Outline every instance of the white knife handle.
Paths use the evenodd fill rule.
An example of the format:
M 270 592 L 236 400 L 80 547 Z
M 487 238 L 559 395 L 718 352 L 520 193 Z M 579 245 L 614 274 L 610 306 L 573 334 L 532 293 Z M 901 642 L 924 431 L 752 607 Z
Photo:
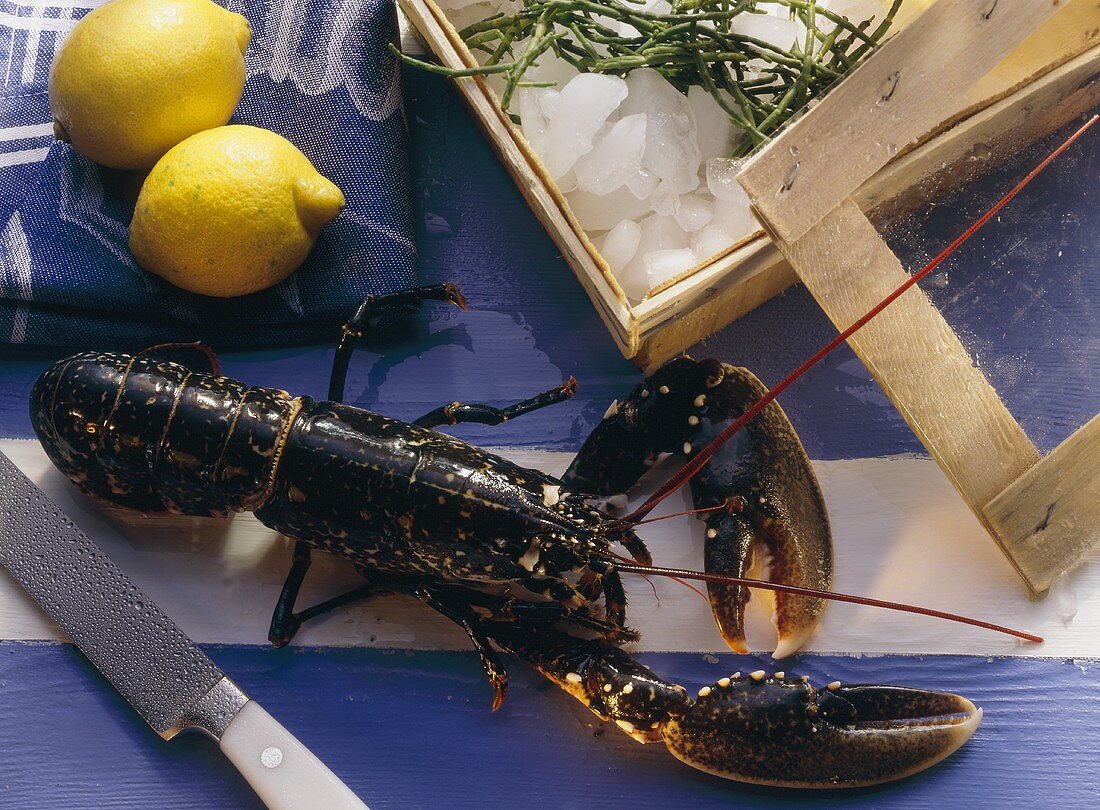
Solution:
M 254 701 L 249 701 L 240 710 L 220 738 L 221 750 L 247 780 L 270 810 L 367 810 L 367 806 L 334 774 L 300 742 Z

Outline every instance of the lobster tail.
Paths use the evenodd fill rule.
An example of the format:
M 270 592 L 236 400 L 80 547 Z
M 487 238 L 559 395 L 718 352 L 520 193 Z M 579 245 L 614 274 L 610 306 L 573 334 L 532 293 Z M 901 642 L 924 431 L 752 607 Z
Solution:
M 59 362 L 42 374 L 33 387 L 30 408 L 33 427 L 52 462 L 84 492 L 102 501 L 148 513 L 167 511 L 191 515 L 218 516 L 255 507 L 264 497 L 285 432 L 299 406 L 286 392 L 247 387 L 239 382 L 166 359 L 163 353 L 153 350 L 134 356 L 115 353 L 83 353 Z M 186 357 L 213 372 L 211 356 L 193 348 Z
M 55 466 L 85 493 L 99 500 L 147 513 L 165 511 L 165 506 L 154 493 L 147 475 L 120 475 L 116 465 L 102 465 L 105 421 L 113 408 L 124 380 L 130 358 L 115 354 L 88 352 L 58 362 L 45 371 L 34 384 L 30 401 L 31 423 L 45 451 Z

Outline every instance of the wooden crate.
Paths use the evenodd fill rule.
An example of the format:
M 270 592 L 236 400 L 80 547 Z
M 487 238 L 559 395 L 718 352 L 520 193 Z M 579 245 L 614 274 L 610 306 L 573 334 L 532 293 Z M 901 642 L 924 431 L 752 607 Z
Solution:
M 914 140 L 850 195 L 875 225 L 919 205 L 943 187 L 965 180 L 1062 125 L 1100 101 L 1100 82 L 1094 81 L 1100 69 L 1100 4 L 1095 0 L 1011 2 L 1007 0 L 989 0 L 990 6 L 1004 1 L 996 16 L 1008 8 L 1024 16 L 1023 26 L 1035 27 L 1055 9 L 1059 12 L 978 82 L 962 88 Z M 639 304 L 629 302 L 606 264 L 569 209 L 568 204 L 515 124 L 501 111 L 497 96 L 480 77 L 459 79 L 454 82 L 506 168 L 586 290 L 623 354 L 648 370 L 773 297 L 798 279 L 764 231 L 755 232 L 721 254 L 651 291 Z M 453 68 L 473 67 L 477 62 L 433 0 L 398 0 L 400 7 L 441 63 Z M 923 0 L 907 0 L 898 19 L 903 27 L 928 3 Z
M 917 141 L 951 112 L 951 99 L 967 92 L 967 86 L 988 72 L 1056 6 L 1040 0 L 942 0 L 884 46 L 820 104 L 755 155 L 738 176 L 770 237 L 838 329 L 846 329 L 910 276 L 862 210 L 868 181 L 883 169 L 898 148 Z M 1075 565 L 1100 539 L 1100 415 L 1088 423 L 1043 459 L 928 297 L 914 286 L 848 341 L 1034 594 L 1047 590 L 1057 575 Z M 1028 85 L 1026 102 L 1012 97 L 927 144 L 924 148 L 961 156 L 953 142 L 973 143 L 975 131 L 985 136 L 1024 131 L 1024 141 L 1046 127 L 1047 111 L 1082 93 L 1094 94 L 1098 76 L 1094 50 Z M 933 63 L 921 56 L 924 42 L 936 43 L 938 60 Z M 896 176 L 910 176 L 903 160 L 890 169 Z

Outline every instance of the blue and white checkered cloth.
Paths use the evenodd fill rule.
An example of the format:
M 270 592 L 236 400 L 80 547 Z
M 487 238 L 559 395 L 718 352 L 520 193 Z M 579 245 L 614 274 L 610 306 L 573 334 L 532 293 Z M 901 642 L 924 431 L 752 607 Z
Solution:
M 304 267 L 280 285 L 244 299 L 218 300 L 186 293 L 139 269 L 127 249 L 128 225 L 139 176 L 98 167 L 53 138 L 46 82 L 54 53 L 76 22 L 102 0 L 0 0 L 0 342 L 87 347 L 131 347 L 163 341 L 200 339 L 225 349 L 327 338 L 362 296 L 412 286 L 416 271 L 408 138 L 401 97 L 399 64 L 386 47 L 397 35 L 391 0 L 229 0 L 224 5 L 247 16 L 254 32 L 247 54 L 247 83 L 233 122 L 270 128 L 291 140 L 345 193 L 348 208 L 324 230 Z

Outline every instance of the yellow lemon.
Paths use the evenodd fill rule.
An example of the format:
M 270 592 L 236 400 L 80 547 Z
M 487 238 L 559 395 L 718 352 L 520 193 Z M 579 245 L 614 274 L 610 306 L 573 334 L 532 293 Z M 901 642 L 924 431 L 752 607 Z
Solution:
M 227 297 L 247 294 L 269 287 L 289 276 L 305 259 L 321 228 L 341 212 L 345 199 L 339 188 L 317 172 L 307 157 L 283 137 L 258 127 L 238 125 L 215 128 L 193 135 L 167 152 L 150 172 L 140 191 L 130 230 L 130 248 L 140 266 L 185 290 L 211 296 Z
M 196 132 L 226 124 L 241 97 L 245 78 L 244 53 L 252 34 L 244 16 L 230 12 L 208 0 L 113 0 L 87 14 L 74 28 L 56 55 L 49 78 L 49 98 L 57 138 L 69 141 L 78 152 L 103 165 L 123 169 L 147 169 L 173 146 Z

